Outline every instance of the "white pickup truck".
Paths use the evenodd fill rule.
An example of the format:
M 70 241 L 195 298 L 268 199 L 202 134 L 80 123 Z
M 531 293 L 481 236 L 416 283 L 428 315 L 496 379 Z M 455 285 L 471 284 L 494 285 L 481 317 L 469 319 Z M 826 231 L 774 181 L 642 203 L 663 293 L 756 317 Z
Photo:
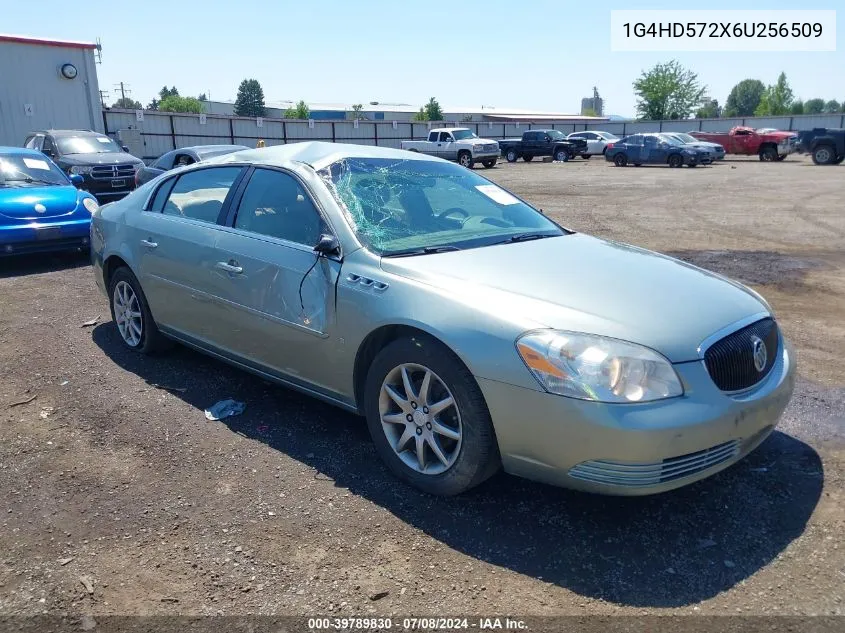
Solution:
M 495 166 L 500 153 L 498 142 L 494 140 L 480 138 L 468 128 L 440 128 L 430 130 L 428 139 L 423 141 L 401 141 L 401 149 L 425 154 L 455 161 L 467 168 L 472 168 L 475 163 L 480 162 L 486 169 Z

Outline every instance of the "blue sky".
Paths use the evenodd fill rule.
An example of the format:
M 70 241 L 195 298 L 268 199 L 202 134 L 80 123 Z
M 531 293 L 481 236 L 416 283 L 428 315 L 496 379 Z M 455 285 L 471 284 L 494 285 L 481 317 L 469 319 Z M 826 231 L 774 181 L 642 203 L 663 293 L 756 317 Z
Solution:
M 670 2 L 540 0 L 439 2 L 319 0 L 291 3 L 286 1 L 190 2 L 146 0 L 138 2 L 76 4 L 56 1 L 51 11 L 41 3 L 9 2 L 3 9 L 0 30 L 7 33 L 80 40 L 102 39 L 103 63 L 99 68 L 100 87 L 116 98 L 115 84 L 122 80 L 130 85 L 133 97 L 147 103 L 164 84 L 177 86 L 183 95 L 210 91 L 212 100 L 234 99 L 240 79 L 253 76 L 262 83 L 267 101 L 291 99 L 324 102 L 402 102 L 420 105 L 433 95 L 445 106 L 495 106 L 578 112 L 581 99 L 597 86 L 610 114 L 633 115 L 636 102 L 630 85 L 643 69 L 673 57 L 699 74 L 710 95 L 723 103 L 732 85 L 749 76 L 772 84 L 784 70 L 797 97 L 845 100 L 845 52 L 840 35 L 837 53 L 611 53 L 609 31 L 611 9 L 695 8 Z M 838 9 L 842 0 L 745 2 L 711 1 L 706 9 Z M 843 33 L 843 9 L 837 16 L 837 33 Z

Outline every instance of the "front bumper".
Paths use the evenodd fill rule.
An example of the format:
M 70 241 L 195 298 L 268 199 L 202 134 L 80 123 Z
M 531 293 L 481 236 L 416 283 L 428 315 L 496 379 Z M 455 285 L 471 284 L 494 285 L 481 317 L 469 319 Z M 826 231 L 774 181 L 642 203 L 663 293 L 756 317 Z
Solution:
M 683 486 L 723 470 L 749 453 L 770 434 L 788 403 L 794 389 L 795 359 L 792 347 L 781 338 L 780 355 L 767 377 L 751 390 L 740 395 L 728 396 L 716 387 L 701 361 L 675 364 L 685 390 L 684 396 L 658 402 L 638 404 L 604 404 L 568 398 L 480 378 L 479 383 L 491 413 L 505 470 L 516 475 L 556 485 L 592 492 L 617 495 L 642 495 L 662 492 Z
M 0 225 L 0 256 L 88 248 L 89 244 L 89 236 L 90 218 L 75 218 L 61 221 L 37 223 L 33 222 L 23 225 Z
M 87 191 L 99 199 L 105 199 L 112 201 L 124 197 L 130 193 L 135 189 L 135 180 L 134 175 L 116 178 L 94 178 L 89 174 L 83 175 L 84 181 L 81 187 L 83 190 Z
M 472 156 L 473 161 L 477 162 L 481 162 L 489 160 L 496 160 L 500 157 L 500 153 L 497 149 L 496 151 L 486 151 L 475 153 Z

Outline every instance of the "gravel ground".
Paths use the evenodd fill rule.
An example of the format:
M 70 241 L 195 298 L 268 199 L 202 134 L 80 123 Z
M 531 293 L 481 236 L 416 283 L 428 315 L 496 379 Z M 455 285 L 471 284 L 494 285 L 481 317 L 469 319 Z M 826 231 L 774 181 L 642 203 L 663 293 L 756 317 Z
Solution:
M 433 614 L 845 614 L 845 497 L 845 364 L 845 217 L 842 213 L 843 168 L 821 168 L 797 156 L 777 165 L 739 159 L 700 169 L 616 168 L 596 159 L 558 164 L 504 164 L 483 173 L 537 204 L 568 227 L 669 253 L 750 283 L 770 300 L 784 329 L 799 349 L 798 390 L 777 432 L 743 462 L 714 477 L 681 490 L 649 498 L 604 498 L 543 486 L 500 474 L 473 492 L 454 499 L 430 498 L 395 481 L 376 459 L 363 420 L 265 382 L 181 347 L 152 359 L 124 351 L 84 257 L 63 256 L 0 260 L 0 490 L 0 614 Z M 202 409 L 230 395 L 247 403 L 245 414 L 222 422 L 206 422 Z

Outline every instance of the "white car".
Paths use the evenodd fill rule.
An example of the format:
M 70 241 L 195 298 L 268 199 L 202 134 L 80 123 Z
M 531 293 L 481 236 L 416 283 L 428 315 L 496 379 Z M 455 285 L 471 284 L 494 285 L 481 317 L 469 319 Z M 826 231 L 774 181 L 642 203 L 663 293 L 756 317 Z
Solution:
M 583 131 L 581 132 L 574 132 L 568 135 L 566 139 L 581 138 L 587 140 L 588 152 L 582 155 L 583 159 L 593 155 L 603 155 L 608 144 L 618 141 L 619 137 L 611 133 L 602 131 Z
M 494 167 L 500 154 L 499 144 L 494 140 L 480 138 L 471 130 L 467 128 L 438 128 L 430 130 L 428 139 L 423 141 L 401 141 L 401 149 L 425 154 L 457 162 L 465 167 L 470 168 L 478 161 L 486 168 Z

